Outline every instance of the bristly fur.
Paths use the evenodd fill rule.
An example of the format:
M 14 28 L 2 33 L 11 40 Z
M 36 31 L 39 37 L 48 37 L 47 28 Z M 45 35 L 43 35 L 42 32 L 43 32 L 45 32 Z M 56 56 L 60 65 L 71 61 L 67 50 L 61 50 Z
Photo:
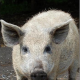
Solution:
M 34 16 L 20 28 L 20 27 L 17 26 L 6 22 L 2 20 L 1 19 L 2 29 L 2 34 L 4 42 L 6 42 L 6 45 L 13 48 L 12 57 L 14 70 L 15 70 L 17 78 L 17 80 L 22 80 L 23 78 L 25 79 L 24 75 L 25 76 L 30 80 L 31 80 L 31 73 L 35 72 L 36 71 L 43 71 L 47 74 L 48 78 L 48 80 L 54 80 L 62 78 L 67 80 L 72 79 L 72 80 L 76 80 L 76 76 L 79 63 L 78 61 L 79 57 L 79 35 L 77 27 L 76 27 L 74 19 L 69 15 L 71 14 L 58 10 L 49 10 L 40 13 Z M 50 47 L 46 50 L 45 50 L 47 46 Z M 25 33 L 24 34 L 22 37 L 21 33 Z M 66 77 L 64 76 L 67 75 Z

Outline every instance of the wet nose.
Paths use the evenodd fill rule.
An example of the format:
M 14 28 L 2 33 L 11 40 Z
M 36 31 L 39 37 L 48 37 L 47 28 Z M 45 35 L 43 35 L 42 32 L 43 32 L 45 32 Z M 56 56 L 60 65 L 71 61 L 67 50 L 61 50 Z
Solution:
M 47 74 L 43 71 L 36 71 L 38 72 L 33 72 L 31 75 L 31 80 L 47 80 Z

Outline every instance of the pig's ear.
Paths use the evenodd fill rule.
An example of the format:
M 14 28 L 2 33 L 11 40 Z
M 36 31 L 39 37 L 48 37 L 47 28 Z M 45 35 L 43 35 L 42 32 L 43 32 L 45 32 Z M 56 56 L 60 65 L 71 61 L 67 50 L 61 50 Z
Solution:
M 50 32 L 53 36 L 53 41 L 57 44 L 59 44 L 65 40 L 68 34 L 69 30 L 69 24 L 72 19 L 68 20 L 68 21 L 61 24 L 55 27 L 55 30 L 53 30 Z
M 21 30 L 18 26 L 8 23 L 3 20 L 0 20 L 2 27 L 1 31 L 2 33 L 4 44 L 9 47 L 13 47 L 15 45 L 19 43 L 20 37 L 24 34 L 22 30 L 21 32 Z

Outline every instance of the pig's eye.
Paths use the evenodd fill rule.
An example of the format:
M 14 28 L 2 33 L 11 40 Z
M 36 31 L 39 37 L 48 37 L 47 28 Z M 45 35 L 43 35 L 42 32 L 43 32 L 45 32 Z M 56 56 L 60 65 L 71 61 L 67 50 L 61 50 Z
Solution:
M 28 53 L 28 48 L 26 47 L 22 47 L 22 51 L 26 53 L 27 51 Z
M 44 52 L 49 53 L 51 53 L 51 47 L 50 46 L 46 46 L 45 50 L 44 51 Z

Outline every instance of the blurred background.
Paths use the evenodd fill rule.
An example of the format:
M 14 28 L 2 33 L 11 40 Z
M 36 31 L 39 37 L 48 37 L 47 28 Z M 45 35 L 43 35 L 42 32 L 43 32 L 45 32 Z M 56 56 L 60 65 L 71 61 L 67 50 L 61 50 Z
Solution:
M 51 9 L 55 9 L 64 11 L 70 13 L 73 18 L 75 19 L 77 27 L 79 28 L 79 0 L 0 0 L 0 19 L 2 19 L 10 23 L 20 26 L 20 27 L 30 19 L 30 18 L 36 14 L 40 13 L 38 12 L 46 11 Z M 1 23 L 0 26 L 0 80 L 16 80 L 15 77 L 15 76 L 12 66 L 11 57 L 11 53 L 12 49 L 9 48 L 4 46 L 1 33 Z M 78 80 L 80 80 L 79 78 Z
M 79 27 L 79 0 L 0 0 L 0 19 L 3 19 L 8 22 L 15 24 L 19 26 L 21 26 L 30 18 L 36 14 L 45 10 L 56 9 L 62 10 L 66 12 L 70 13 L 75 20 L 78 27 Z M 1 25 L 0 28 L 1 30 Z M 1 37 L 1 32 L 0 35 Z
M 24 25 L 23 24 L 22 22 L 27 20 L 27 19 L 35 14 L 36 14 L 45 10 L 53 9 L 57 9 L 65 11 L 70 13 L 74 18 L 78 18 L 79 16 L 79 0 L 0 0 L 0 20 L 2 18 L 3 19 L 10 22 L 20 25 Z M 21 24 L 19 22 L 19 20 L 22 21 Z

